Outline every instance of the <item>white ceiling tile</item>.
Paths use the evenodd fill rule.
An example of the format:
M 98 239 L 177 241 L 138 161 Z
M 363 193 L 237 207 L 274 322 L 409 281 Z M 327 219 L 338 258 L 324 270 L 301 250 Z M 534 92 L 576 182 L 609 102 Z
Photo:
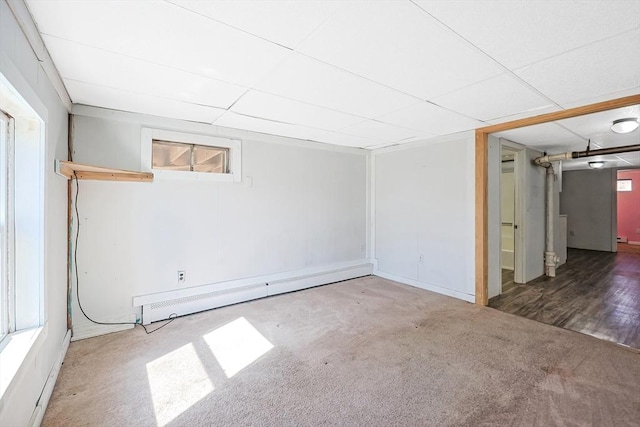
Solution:
M 336 132 L 328 132 L 317 136 L 314 138 L 316 141 L 338 145 L 350 147 L 367 148 L 387 144 L 393 144 L 393 142 L 370 138 L 367 138 L 344 134 Z
M 545 123 L 543 124 L 494 133 L 494 136 L 507 139 L 524 145 L 537 148 L 542 147 L 551 147 L 543 144 L 554 143 L 562 140 L 564 144 L 584 142 L 586 148 L 586 142 L 569 131 L 554 123 Z
M 553 107 L 553 103 L 541 96 L 525 84 L 509 74 L 505 73 L 445 95 L 431 99 L 434 103 L 482 121 L 491 120 L 515 114 L 531 112 L 545 108 Z
M 264 93 L 251 90 L 244 95 L 232 108 L 232 111 L 241 114 L 254 117 L 326 130 L 337 130 L 362 121 L 362 118 L 284 98 Z
M 503 69 L 410 2 L 388 1 L 355 2 L 340 10 L 328 20 L 297 49 L 302 53 L 418 97 L 425 99 L 440 95 L 499 74 Z
M 118 90 L 111 88 L 84 83 L 71 80 L 64 80 L 65 85 L 74 103 L 89 105 L 105 108 L 184 120 L 207 123 L 211 123 L 222 114 L 225 110 L 156 97 Z
M 605 161 L 605 168 L 627 168 L 640 166 L 640 157 L 638 162 L 630 162 L 613 155 L 609 155 L 607 156 L 597 156 L 586 158 L 582 158 L 568 161 L 564 161 L 562 166 L 564 171 L 577 170 L 586 170 L 591 169 L 589 166 L 589 162 L 596 161 Z
M 193 74 L 134 58 L 124 56 L 51 36 L 43 36 L 45 43 L 63 78 L 92 84 L 198 104 L 223 108 L 227 108 L 246 91 L 244 87 Z
M 433 135 L 444 135 L 477 128 L 487 125 L 480 121 L 474 120 L 443 108 L 426 102 L 420 102 L 411 106 L 377 118 L 379 121 L 410 129 L 414 129 L 426 132 Z
M 618 157 L 622 159 L 634 162 L 640 162 L 640 152 L 636 151 L 637 152 L 633 152 L 617 154 Z
M 613 100 L 614 99 L 637 95 L 640 94 L 640 84 L 639 86 L 615 92 L 609 93 L 605 95 L 595 96 L 596 97 L 591 96 L 586 98 L 581 98 L 575 101 L 569 102 L 562 105 L 564 109 L 579 107 L 595 103 Z
M 168 0 L 171 2 L 218 21 L 290 48 L 294 48 L 311 33 L 338 8 L 344 4 L 339 1 L 324 1 L 316 0 L 294 1 L 290 0 L 280 1 L 276 0 L 264 1 L 212 1 L 190 0 Z
M 340 133 L 362 137 L 395 142 L 415 137 L 420 133 L 419 131 L 403 128 L 388 124 L 373 120 L 368 120 L 340 129 Z
M 640 120 L 640 105 L 634 105 L 628 107 L 620 108 L 592 114 L 557 121 L 562 125 L 584 136 L 598 134 L 610 134 L 613 136 L 626 136 L 612 132 L 610 128 L 614 120 L 625 118 L 635 118 Z M 640 138 L 640 133 L 636 132 L 636 138 Z M 628 137 L 634 134 L 626 134 Z
M 533 117 L 545 114 L 562 110 L 562 108 L 554 105 L 521 113 L 505 116 L 485 121 L 491 124 L 499 124 L 521 119 Z
M 170 3 L 159 1 L 88 1 L 84 2 L 70 1 L 31 1 L 29 7 L 42 33 L 127 55 L 249 87 L 283 59 L 289 50 L 212 20 Z
M 228 111 L 217 119 L 214 124 L 218 126 L 226 127 L 263 133 L 306 140 L 311 140 L 313 137 L 325 132 L 317 129 L 308 128 L 301 126 L 266 120 L 253 117 L 245 116 Z
M 589 44 L 637 27 L 640 22 L 640 2 L 632 0 L 548 1 L 454 1 L 416 0 L 421 7 L 504 65 L 513 69 Z
M 307 57 L 294 53 L 274 70 L 270 73 L 266 79 L 255 86 L 259 90 L 364 117 L 371 118 L 408 106 L 416 102 L 416 98 L 373 82 L 348 72 Z
M 610 94 L 623 90 L 640 86 L 640 54 L 640 29 L 638 29 L 537 63 L 515 71 L 519 76 L 543 93 L 561 105 L 567 104 L 582 99 Z

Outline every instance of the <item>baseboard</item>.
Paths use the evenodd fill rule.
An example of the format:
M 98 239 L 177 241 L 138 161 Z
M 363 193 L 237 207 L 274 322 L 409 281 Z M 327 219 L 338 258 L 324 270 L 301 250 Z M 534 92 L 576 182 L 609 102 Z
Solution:
M 475 295 L 468 294 L 454 290 L 423 282 L 407 278 L 384 272 L 378 271 L 373 271 L 373 275 L 386 279 L 405 284 L 444 295 L 445 295 L 473 303 L 475 300 Z
M 29 423 L 30 427 L 39 427 L 42 421 L 60 371 L 70 343 L 71 337 L 71 330 L 68 330 L 64 337 L 61 349 L 48 377 L 43 389 L 40 397 L 37 403 Z
M 640 241 L 628 241 L 628 244 L 631 245 L 640 245 Z
M 180 316 L 238 303 L 336 282 L 373 274 L 373 264 L 367 259 L 343 263 L 339 263 L 275 274 L 253 277 L 158 293 L 133 297 L 133 305 L 137 307 L 142 306 L 142 323 L 146 324 L 166 319 L 174 315 Z
M 85 322 L 79 323 L 75 322 L 72 327 L 72 336 L 71 341 L 76 341 L 93 337 L 130 329 L 134 327 L 133 323 L 136 323 L 136 315 L 134 314 L 127 315 L 104 320 L 105 323 L 114 322 L 114 323 L 121 322 L 128 322 L 132 324 L 115 325 L 105 325 L 93 323 L 88 320 Z

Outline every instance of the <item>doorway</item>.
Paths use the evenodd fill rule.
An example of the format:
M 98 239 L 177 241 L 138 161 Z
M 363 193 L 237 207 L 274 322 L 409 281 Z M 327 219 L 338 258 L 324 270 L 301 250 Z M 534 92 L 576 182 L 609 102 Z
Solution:
M 630 170 L 617 170 L 617 251 L 619 252 L 640 254 L 640 169 L 634 169 Z
M 517 152 L 512 150 L 505 146 L 501 146 L 501 150 L 500 201 L 501 209 L 500 213 L 501 221 L 501 285 L 502 285 L 500 293 L 505 292 L 515 284 L 516 255 L 515 246 L 515 234 L 517 229 L 516 218 L 516 180 L 515 173 Z

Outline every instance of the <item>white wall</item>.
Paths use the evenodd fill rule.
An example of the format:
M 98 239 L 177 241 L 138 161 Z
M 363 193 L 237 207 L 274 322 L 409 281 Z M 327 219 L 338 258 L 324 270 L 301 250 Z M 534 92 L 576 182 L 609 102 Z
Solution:
M 0 419 L 5 426 L 22 426 L 27 425 L 35 409 L 47 379 L 61 351 L 66 331 L 67 295 L 66 291 L 67 273 L 66 245 L 67 229 L 67 181 L 53 173 L 54 159 L 66 159 L 67 147 L 67 111 L 45 73 L 7 4 L 4 0 L 0 0 L 0 72 L 41 117 L 45 121 L 46 131 L 45 167 L 44 232 L 44 295 L 43 306 L 45 324 L 43 330 L 27 355 L 21 367 L 0 400 Z
M 374 207 L 375 256 L 377 260 L 377 270 L 376 274 L 416 286 L 472 301 L 475 293 L 474 250 L 475 243 L 474 224 L 475 214 L 474 137 L 471 132 L 451 138 L 443 138 L 435 141 L 374 152 L 374 169 L 372 190 L 375 202 Z
M 568 228 L 567 247 L 574 248 L 605 251 L 616 251 L 616 193 L 615 188 L 617 171 L 613 169 L 593 170 L 565 171 L 563 175 L 563 189 L 560 199 L 560 212 L 567 215 Z
M 156 179 L 151 183 L 80 181 L 78 205 L 80 216 L 80 235 L 78 250 L 81 301 L 86 311 L 97 320 L 126 320 L 140 312 L 132 306 L 132 297 L 182 288 L 212 284 L 237 279 L 332 265 L 332 264 L 366 259 L 366 197 L 368 152 L 215 127 L 180 121 L 80 107 L 74 117 L 74 161 L 135 170 L 140 170 L 141 128 L 149 127 L 238 138 L 242 140 L 242 183 Z M 73 315 L 74 334 L 88 323 L 74 304 Z M 177 270 L 186 270 L 186 283 L 177 285 Z
M 523 187 L 521 193 L 523 197 L 523 224 L 519 225 L 523 228 L 524 236 L 524 279 L 526 283 L 544 275 L 544 259 L 546 228 L 546 169 L 534 164 L 533 160 L 543 154 L 539 151 L 527 148 L 518 158 L 520 162 L 520 170 L 523 170 Z

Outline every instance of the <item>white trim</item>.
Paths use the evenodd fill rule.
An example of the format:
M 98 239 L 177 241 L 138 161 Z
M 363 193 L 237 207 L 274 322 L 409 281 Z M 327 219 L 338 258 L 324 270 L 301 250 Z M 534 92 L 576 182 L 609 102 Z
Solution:
M 6 0 L 7 5 L 12 12 L 17 22 L 30 45 L 38 61 L 67 110 L 71 112 L 72 106 L 71 100 L 60 75 L 56 67 L 51 58 L 28 8 L 23 0 Z
M 45 384 L 41 395 L 38 401 L 30 420 L 29 425 L 33 427 L 37 427 L 41 425 L 45 412 L 49 402 L 66 354 L 70 343 L 71 335 L 71 330 L 67 330 L 58 356 L 52 368 Z
M 245 141 L 250 140 L 304 148 L 361 155 L 368 155 L 371 150 L 336 145 L 261 133 L 181 120 L 128 112 L 78 104 L 73 104 L 72 113 L 76 115 L 97 118 L 120 121 L 129 123 L 140 124 L 144 127 L 159 129 L 174 130 L 180 132 L 191 132 L 201 134 L 213 135 L 223 138 L 237 139 Z
M 367 156 L 366 169 L 366 230 L 366 254 L 367 258 L 375 258 L 375 157 L 370 154 Z
M 354 261 L 335 263 L 317 267 L 313 267 L 285 272 L 226 281 L 186 288 L 137 296 L 133 296 L 133 306 L 137 307 L 139 306 L 163 302 L 167 300 L 195 296 L 207 293 L 226 291 L 254 286 L 260 284 L 268 283 L 290 279 L 298 277 L 323 274 L 327 272 L 346 268 L 350 268 L 369 263 L 369 260 L 362 259 Z
M 141 135 L 141 171 L 153 172 L 154 179 L 179 180 L 189 180 L 231 182 L 241 182 L 242 176 L 241 164 L 242 150 L 242 144 L 240 140 L 217 137 L 213 136 L 149 128 L 142 128 Z M 229 173 L 224 174 L 220 173 L 213 173 L 178 171 L 161 170 L 152 168 L 152 142 L 154 139 L 227 148 L 229 149 Z
M 375 270 L 372 275 L 397 282 L 433 292 L 463 300 L 472 303 L 475 301 L 475 296 L 471 294 L 468 294 L 436 285 L 407 278 L 388 273 Z
M 142 323 L 146 325 L 153 322 L 167 319 L 174 315 L 180 316 L 284 293 L 300 290 L 369 275 L 373 273 L 373 265 L 365 260 L 358 262 L 334 264 L 332 268 L 326 266 L 322 269 L 304 269 L 286 273 L 262 276 L 172 291 L 134 297 L 133 306 L 142 306 Z

